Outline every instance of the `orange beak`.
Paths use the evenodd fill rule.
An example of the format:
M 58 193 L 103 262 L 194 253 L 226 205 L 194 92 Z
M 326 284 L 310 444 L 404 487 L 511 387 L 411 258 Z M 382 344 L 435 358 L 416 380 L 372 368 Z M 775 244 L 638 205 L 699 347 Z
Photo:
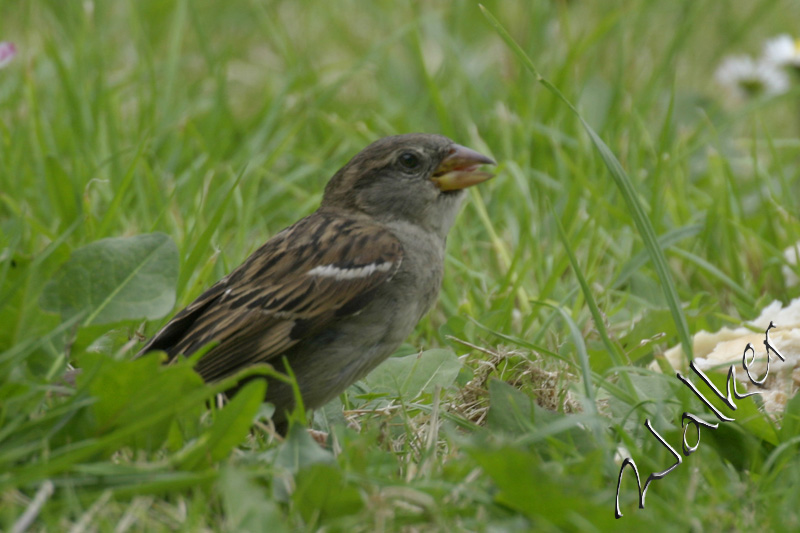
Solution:
M 455 143 L 451 149 L 451 153 L 443 160 L 431 178 L 441 191 L 449 191 L 460 190 L 480 183 L 492 178 L 494 174 L 478 170 L 479 166 L 487 164 L 496 165 L 494 160 L 475 151 Z

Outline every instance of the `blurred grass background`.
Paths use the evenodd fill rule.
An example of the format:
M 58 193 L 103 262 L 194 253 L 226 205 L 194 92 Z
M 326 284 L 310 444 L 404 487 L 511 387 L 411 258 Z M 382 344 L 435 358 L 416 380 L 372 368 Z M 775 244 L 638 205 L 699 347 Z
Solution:
M 635 484 L 625 477 L 622 522 L 611 518 L 621 443 L 629 448 L 644 477 L 674 461 L 641 425 L 647 415 L 674 447 L 680 440 L 679 412 L 703 409 L 671 376 L 652 375 L 645 367 L 679 339 L 653 268 L 617 189 L 574 114 L 530 75 L 472 2 L 189 2 L 185 0 L 122 2 L 0 1 L 0 40 L 14 42 L 20 53 L 0 74 L 0 361 L 7 376 L 0 391 L 0 458 L 8 474 L 0 478 L 0 529 L 10 530 L 48 479 L 55 487 L 32 525 L 33 530 L 279 530 L 278 523 L 297 530 L 602 530 L 614 526 L 663 530 L 790 529 L 798 526 L 798 459 L 774 452 L 794 435 L 770 436 L 738 421 L 722 427 L 675 471 L 649 489 L 646 509 L 636 510 Z M 357 151 L 380 136 L 411 131 L 439 132 L 500 162 L 497 178 L 473 191 L 448 242 L 447 275 L 438 305 L 410 338 L 405 353 L 448 346 L 463 358 L 462 375 L 441 393 L 405 399 L 404 409 L 359 417 L 357 430 L 334 423 L 337 457 L 295 465 L 288 478 L 277 476 L 283 455 L 314 447 L 297 435 L 280 444 L 255 430 L 229 456 L 198 467 L 180 459 L 191 439 L 155 451 L 113 441 L 84 456 L 68 455 L 57 471 L 50 469 L 52 450 L 101 437 L 105 428 L 73 429 L 93 395 L 58 384 L 66 362 L 103 337 L 110 355 L 137 332 L 150 335 L 160 324 L 139 322 L 76 329 L 38 307 L 42 288 L 74 249 L 103 238 L 162 231 L 176 240 L 181 259 L 176 308 L 185 305 L 280 229 L 316 209 L 326 180 Z M 798 240 L 800 91 L 744 104 L 730 100 L 712 77 L 722 57 L 732 53 L 758 53 L 765 39 L 796 30 L 800 4 L 787 0 L 711 2 L 582 1 L 484 2 L 546 78 L 563 92 L 622 162 L 664 247 L 691 332 L 750 320 L 773 298 L 787 302 L 800 292 L 784 280 L 782 250 Z M 555 395 L 562 412 L 568 396 L 586 407 L 578 354 L 585 349 L 601 414 L 584 409 L 579 423 L 528 405 L 524 425 L 502 416 L 524 398 Z M 579 287 L 554 217 L 561 223 L 625 366 L 615 367 Z M 762 429 L 774 423 L 753 411 Z M 587 436 L 580 427 L 606 428 Z M 343 404 L 361 401 L 352 390 Z M 451 336 L 486 350 L 470 349 Z M 479 415 L 491 404 L 488 422 Z

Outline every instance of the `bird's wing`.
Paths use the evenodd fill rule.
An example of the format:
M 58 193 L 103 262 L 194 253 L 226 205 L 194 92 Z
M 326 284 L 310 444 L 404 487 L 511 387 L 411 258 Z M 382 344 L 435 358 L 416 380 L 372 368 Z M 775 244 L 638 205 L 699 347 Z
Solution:
M 164 350 L 172 359 L 179 354 L 187 355 L 212 342 L 219 343 L 200 358 L 196 369 L 206 381 L 217 380 L 247 366 L 275 358 L 304 338 L 317 332 L 334 321 L 358 311 L 372 299 L 376 288 L 392 278 L 403 260 L 403 249 L 396 237 L 381 226 L 367 221 L 335 217 L 317 212 L 278 234 L 262 246 L 239 267 L 205 292 L 176 316 L 149 341 L 141 351 Z

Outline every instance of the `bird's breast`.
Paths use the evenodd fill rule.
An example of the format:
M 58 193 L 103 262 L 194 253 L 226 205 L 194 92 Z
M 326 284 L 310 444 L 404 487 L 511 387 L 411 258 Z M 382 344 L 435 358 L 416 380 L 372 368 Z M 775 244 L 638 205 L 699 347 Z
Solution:
M 341 319 L 339 323 L 313 338 L 306 339 L 291 357 L 292 367 L 296 374 L 305 378 L 300 384 L 307 407 L 313 408 L 322 405 L 355 381 L 362 378 L 392 354 L 409 335 L 422 317 L 427 313 L 436 301 L 442 281 L 444 258 L 444 242 L 438 237 L 413 226 L 407 227 L 390 228 L 403 245 L 403 260 L 397 273 L 389 280 L 375 289 L 375 295 L 366 306 L 357 313 Z M 270 400 L 278 403 L 290 401 L 290 390 L 279 392 L 280 387 L 276 387 L 272 394 L 286 395 L 287 399 L 273 398 Z
M 400 241 L 403 247 L 403 261 L 398 272 L 388 284 L 392 287 L 396 299 L 404 304 L 404 308 L 409 312 L 413 319 L 412 329 L 416 324 L 428 311 L 436 301 L 442 283 L 444 264 L 445 243 L 439 236 L 410 224 L 398 223 L 398 228 L 391 228 Z

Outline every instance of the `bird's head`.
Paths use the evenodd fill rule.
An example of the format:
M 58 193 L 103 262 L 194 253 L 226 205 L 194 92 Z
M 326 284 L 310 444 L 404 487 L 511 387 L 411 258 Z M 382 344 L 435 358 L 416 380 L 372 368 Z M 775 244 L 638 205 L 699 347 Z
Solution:
M 494 175 L 478 169 L 482 165 L 495 163 L 492 159 L 455 143 L 446 137 L 432 134 L 406 134 L 383 138 L 371 144 L 355 156 L 335 174 L 326 187 L 321 207 L 339 208 L 363 213 L 381 221 L 406 220 L 436 232 L 444 238 L 452 223 L 464 194 L 464 189 L 487 180 Z

